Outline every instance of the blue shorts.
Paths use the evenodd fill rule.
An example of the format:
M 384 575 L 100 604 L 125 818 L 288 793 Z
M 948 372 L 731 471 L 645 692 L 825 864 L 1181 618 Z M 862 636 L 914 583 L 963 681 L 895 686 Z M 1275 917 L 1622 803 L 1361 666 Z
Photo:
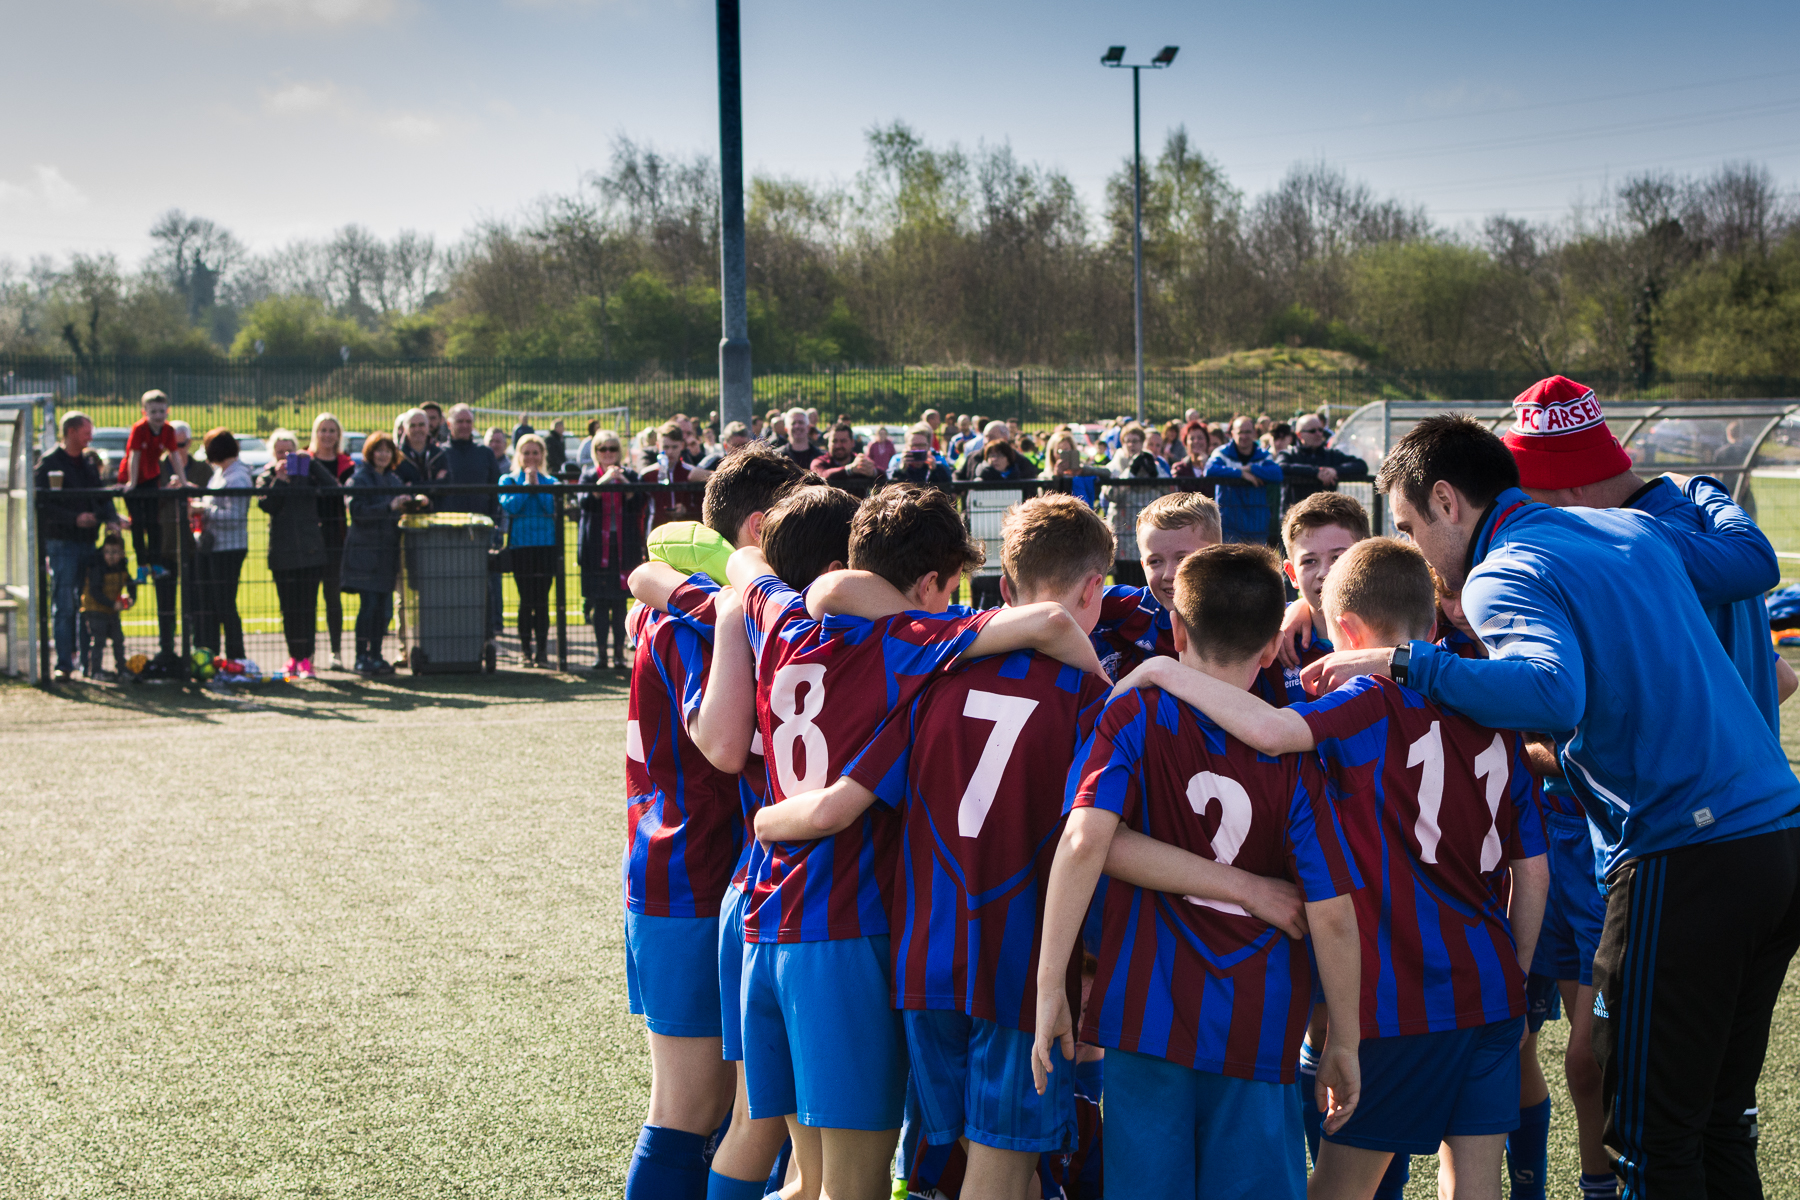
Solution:
M 1526 1018 L 1529 1029 L 1535 1034 L 1547 1021 L 1558 1021 L 1561 1016 L 1561 998 L 1559 981 L 1551 977 L 1532 973 L 1527 980 L 1527 1011 Z
M 1469 1029 L 1363 1040 L 1360 1047 L 1361 1091 L 1358 1106 L 1338 1132 L 1323 1134 L 1325 1140 L 1372 1150 L 1417 1155 L 1436 1153 L 1446 1137 L 1503 1134 L 1519 1128 L 1519 1050 L 1524 1018 L 1514 1018 Z
M 735 887 L 728 886 L 721 904 L 717 938 L 719 1001 L 722 1025 L 722 1053 L 725 1061 L 739 1061 L 743 1059 L 742 1042 L 741 983 L 746 947 L 743 928 L 742 892 Z
M 957 1011 L 906 1010 L 901 1013 L 925 1140 L 939 1146 L 962 1138 L 998 1149 L 1039 1153 L 1072 1149 L 1075 1134 L 1074 1089 L 1075 1063 L 1065 1061 L 1051 1074 L 1044 1096 L 1035 1090 L 1031 1061 L 1034 1038 L 1029 1034 Z
M 1585 817 L 1577 817 L 1546 809 L 1544 819 L 1551 875 L 1550 890 L 1540 933 L 1531 966 L 1532 973 L 1559 980 L 1574 980 L 1584 985 L 1592 985 L 1592 966 L 1605 916 L 1606 902 L 1595 877 L 1595 851 L 1590 824 Z
M 648 1029 L 660 1035 L 676 1037 L 721 1037 L 720 1011 L 714 1000 L 718 984 L 718 917 L 658 917 L 626 911 L 625 918 L 626 969 L 630 1013 L 645 1016 Z
M 1258 1200 L 1303 1200 L 1306 1192 L 1306 1144 L 1292 1085 L 1239 1079 L 1185 1067 L 1158 1057 L 1107 1049 L 1105 1118 L 1102 1130 L 1107 1194 L 1142 1200 L 1181 1200 L 1254 1197 Z
M 743 1018 L 742 1048 L 751 1118 L 796 1114 L 799 1122 L 810 1127 L 882 1131 L 901 1127 L 907 1078 L 907 1052 L 899 1014 L 891 1007 L 889 937 L 881 936 L 828 941 L 748 944 L 740 995 Z

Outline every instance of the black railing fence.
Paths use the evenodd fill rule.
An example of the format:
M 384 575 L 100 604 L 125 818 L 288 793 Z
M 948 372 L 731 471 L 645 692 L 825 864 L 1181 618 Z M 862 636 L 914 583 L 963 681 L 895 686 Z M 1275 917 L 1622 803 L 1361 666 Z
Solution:
M 215 426 L 257 437 L 283 427 L 304 433 L 318 413 L 331 412 L 352 433 L 390 429 L 397 414 L 417 405 L 467 403 L 477 410 L 478 423 L 511 429 L 521 411 L 538 418 L 569 417 L 568 431 L 579 437 L 590 417 L 625 434 L 655 425 L 679 413 L 706 418 L 719 406 L 716 366 L 664 369 L 651 364 L 571 361 L 453 360 L 353 361 L 208 359 L 184 362 L 139 359 L 0 356 L 0 393 L 51 393 L 60 411 L 79 407 L 103 427 L 125 427 L 137 419 L 141 393 L 155 387 L 172 398 L 173 415 L 200 433 Z M 827 420 L 841 413 L 856 423 L 905 427 L 928 408 L 1019 421 L 1032 428 L 1070 422 L 1102 422 L 1135 411 L 1135 383 L 1131 370 L 767 366 L 754 375 L 755 408 L 816 407 Z M 1327 410 L 1331 422 L 1360 405 L 1379 399 L 1506 400 L 1536 381 L 1536 372 L 1323 370 L 1285 365 L 1262 370 L 1162 369 L 1146 372 L 1146 420 L 1180 420 L 1190 408 L 1212 422 L 1239 412 L 1289 418 L 1300 412 Z M 1630 378 L 1586 377 L 1606 399 L 1747 398 L 1793 395 L 1800 379 L 1670 374 L 1646 389 Z
M 424 497 L 425 503 L 401 517 L 398 541 L 389 551 L 393 586 L 384 593 L 333 591 L 350 583 L 351 561 L 339 549 L 327 569 L 294 572 L 271 569 L 272 518 L 256 502 L 273 494 L 264 488 L 164 488 L 146 496 L 114 489 L 38 491 L 38 510 L 72 499 L 108 498 L 133 519 L 121 568 L 136 584 L 136 601 L 117 615 L 118 643 L 84 613 L 57 630 L 56 605 L 83 607 L 80 586 L 102 549 L 83 550 L 75 585 L 52 578 L 57 565 L 70 571 L 71 561 L 41 546 L 37 592 L 40 678 L 49 682 L 64 661 L 94 678 L 136 663 L 151 676 L 194 677 L 197 647 L 237 664 L 248 658 L 265 678 L 281 673 L 290 658 L 310 657 L 317 671 L 356 667 L 359 633 L 380 625 L 383 659 L 416 675 L 545 666 L 561 670 L 613 669 L 619 647 L 613 625 L 626 605 L 617 582 L 636 562 L 595 563 L 594 547 L 581 545 L 581 500 L 605 494 L 649 497 L 649 508 L 672 508 L 680 495 L 696 506 L 704 484 L 641 484 L 463 485 L 337 489 L 342 499 Z M 986 561 L 966 583 L 963 599 L 981 606 L 999 605 L 1000 522 L 1008 506 L 1043 491 L 1070 491 L 1069 479 L 952 482 L 972 534 L 985 545 Z M 1089 477 L 1085 495 L 1112 519 L 1120 540 L 1118 576 L 1131 579 L 1138 556 L 1130 518 L 1144 503 L 1170 490 L 1213 491 L 1240 483 L 1199 479 L 1109 480 Z M 448 509 L 479 506 L 520 492 L 555 498 L 548 547 L 520 546 L 504 513 L 498 521 Z M 247 543 L 233 560 L 189 520 L 190 499 L 248 499 Z M 888 485 L 879 478 L 845 482 L 855 492 Z M 1279 513 L 1279 485 L 1269 486 L 1271 513 Z

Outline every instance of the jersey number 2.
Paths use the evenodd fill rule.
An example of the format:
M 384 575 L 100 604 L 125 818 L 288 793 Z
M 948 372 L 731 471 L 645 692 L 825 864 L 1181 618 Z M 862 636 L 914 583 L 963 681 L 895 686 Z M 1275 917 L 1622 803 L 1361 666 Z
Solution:
M 1245 788 L 1235 779 L 1209 771 L 1198 773 L 1188 781 L 1186 792 L 1189 803 L 1195 813 L 1203 818 L 1215 802 L 1220 808 L 1219 824 L 1210 839 L 1214 860 L 1222 865 L 1231 865 L 1246 839 L 1253 817 L 1252 803 Z M 1233 915 L 1248 916 L 1246 909 L 1232 902 L 1188 896 L 1188 902 Z
M 1435 720 L 1426 734 L 1410 745 L 1407 766 L 1423 768 L 1419 791 L 1420 813 L 1415 829 L 1423 863 L 1434 864 L 1438 862 L 1437 852 L 1442 834 L 1439 821 L 1445 782 L 1445 758 L 1440 723 Z M 1485 780 L 1485 799 L 1490 812 L 1490 821 L 1482 848 L 1480 870 L 1485 873 L 1494 869 L 1500 861 L 1502 849 L 1498 826 L 1498 812 L 1510 774 L 1506 749 L 1502 735 L 1496 732 L 1493 743 L 1474 758 L 1473 764 L 1475 776 Z
M 958 813 L 958 832 L 963 837 L 978 837 L 994 801 L 1006 766 L 1027 721 L 1039 702 L 1029 698 L 972 690 L 966 696 L 963 715 L 967 718 L 994 722 L 977 764 L 961 798 Z

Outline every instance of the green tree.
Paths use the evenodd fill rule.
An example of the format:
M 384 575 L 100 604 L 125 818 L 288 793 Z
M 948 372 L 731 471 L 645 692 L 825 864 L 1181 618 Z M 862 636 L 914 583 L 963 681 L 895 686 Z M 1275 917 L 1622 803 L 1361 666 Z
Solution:
M 263 344 L 261 354 L 274 358 L 323 358 L 339 356 L 342 347 L 348 347 L 353 357 L 371 357 L 380 350 L 371 335 L 354 320 L 331 313 L 321 299 L 308 295 L 272 296 L 250 307 L 230 349 L 233 357 L 255 357 L 259 340 Z

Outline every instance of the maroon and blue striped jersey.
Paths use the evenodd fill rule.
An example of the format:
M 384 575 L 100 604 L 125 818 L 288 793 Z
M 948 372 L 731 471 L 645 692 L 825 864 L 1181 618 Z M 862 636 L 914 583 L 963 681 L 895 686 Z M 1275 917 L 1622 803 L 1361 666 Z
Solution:
M 1044 891 L 1063 821 L 1061 793 L 1078 744 L 1091 729 L 1109 690 L 1102 678 L 1028 651 L 979 659 L 947 673 L 889 721 L 846 773 L 899 812 L 902 826 L 899 868 L 891 906 L 894 999 L 896 1008 L 954 1010 L 1028 1032 L 1035 1028 L 1036 972 Z
M 1313 971 L 1307 947 L 1230 903 L 1147 891 L 1113 879 L 1105 891 L 1098 969 L 1088 1002 L 1080 1040 L 1165 1059 L 1192 1069 L 1269 1082 L 1292 1082 L 1312 1003 Z M 1293 880 L 1307 901 L 1325 900 L 1360 886 L 1316 755 L 1264 756 L 1230 737 L 1204 715 L 1158 688 L 1128 691 L 1107 704 L 1068 777 L 1065 808 L 1093 807 L 1116 813 L 1127 827 L 1193 853 L 1259 875 Z
M 1507 913 L 1511 861 L 1540 856 L 1547 849 L 1532 776 L 1519 734 L 1484 728 L 1384 676 L 1362 676 L 1311 703 L 1293 706 L 1311 729 L 1337 795 L 1337 807 L 1359 869 L 1370 885 L 1355 895 L 1362 950 L 1362 1036 L 1388 1037 L 1467 1028 L 1520 1016 L 1526 1009 L 1525 976 L 1519 965 Z
M 803 596 L 770 574 L 756 579 L 744 599 L 745 618 L 757 666 L 757 720 L 767 766 L 768 800 L 773 803 L 833 783 L 864 749 L 891 713 L 905 710 L 938 673 L 958 659 L 995 612 L 902 613 L 873 622 L 843 615 L 811 620 Z M 753 855 L 745 933 L 747 941 L 787 943 L 883 935 L 889 933 L 888 910 L 899 839 L 899 820 L 892 810 L 873 804 L 854 825 L 829 838 L 771 844 L 766 855 Z
M 1108 677 L 1116 682 L 1148 658 L 1157 655 L 1176 657 L 1171 628 L 1171 616 L 1148 588 L 1114 584 L 1104 588 L 1100 616 L 1089 638 Z
M 1308 646 L 1297 650 L 1300 665 L 1292 667 L 1285 666 L 1279 659 L 1258 673 L 1251 690 L 1272 707 L 1283 707 L 1313 699 L 1301 685 L 1301 671 L 1308 665 L 1333 652 L 1334 647 L 1330 641 L 1315 634 Z
M 730 882 L 731 886 L 744 891 L 752 859 L 758 850 L 754 829 L 755 814 L 765 802 L 767 783 L 759 730 L 753 736 L 745 766 L 736 778 L 737 794 L 743 822 L 741 845 Z M 692 622 L 709 639 L 714 620 L 713 596 L 721 586 L 703 574 L 697 574 L 673 593 L 668 601 L 670 614 Z
M 626 904 L 630 911 L 653 916 L 715 917 L 743 843 L 735 776 L 716 771 L 690 739 L 685 725 L 699 705 L 710 663 L 714 583 L 698 574 L 682 585 L 671 600 L 672 616 L 645 609 L 634 618 L 636 637 L 626 728 L 627 844 L 623 873 Z

